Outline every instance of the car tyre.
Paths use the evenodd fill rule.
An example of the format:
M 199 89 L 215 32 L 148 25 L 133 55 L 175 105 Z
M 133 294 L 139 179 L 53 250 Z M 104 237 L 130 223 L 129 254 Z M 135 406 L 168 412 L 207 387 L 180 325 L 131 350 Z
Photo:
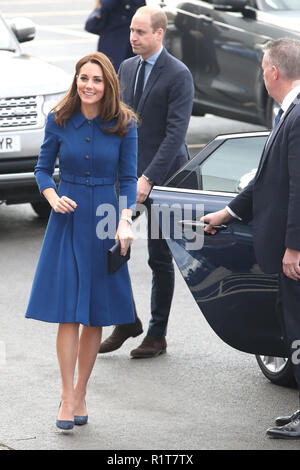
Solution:
M 270 356 L 256 355 L 256 359 L 259 366 L 263 374 L 273 383 L 277 385 L 291 387 L 296 387 L 296 381 L 293 372 L 293 367 L 292 363 L 290 359 Z
M 31 205 L 34 210 L 39 217 L 43 219 L 48 219 L 51 211 L 51 207 L 49 203 L 48 202 L 38 201 L 36 202 L 32 202 Z

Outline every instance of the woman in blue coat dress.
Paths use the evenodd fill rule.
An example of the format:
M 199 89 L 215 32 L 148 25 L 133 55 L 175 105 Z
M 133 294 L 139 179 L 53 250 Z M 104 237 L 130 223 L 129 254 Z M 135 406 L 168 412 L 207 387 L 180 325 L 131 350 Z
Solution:
M 85 26 L 86 30 L 99 35 L 98 46 L 98 50 L 107 55 L 112 61 L 117 72 L 122 61 L 134 55 L 130 43 L 130 26 L 131 20 L 137 9 L 145 5 L 145 0 L 96 0 L 95 9 L 88 18 Z M 98 30 L 105 16 L 105 27 L 100 31 Z
M 132 239 L 131 218 L 136 199 L 137 165 L 137 141 L 136 118 L 133 112 L 120 101 L 119 83 L 113 65 L 104 54 L 97 52 L 79 59 L 71 88 L 65 97 L 48 117 L 44 138 L 35 172 L 40 191 L 52 207 L 25 317 L 59 323 L 57 339 L 57 352 L 62 381 L 62 391 L 57 426 L 63 429 L 70 429 L 76 424 L 83 424 L 87 422 L 85 398 L 87 384 L 94 365 L 102 335 L 102 326 L 121 324 L 135 321 L 128 269 L 126 263 L 113 275 L 107 275 L 106 261 L 107 251 L 116 241 L 120 241 L 121 254 L 125 255 Z M 58 190 L 52 177 L 57 157 L 59 155 L 60 182 Z M 116 195 L 115 184 L 117 177 L 119 182 L 120 208 Z M 76 361 L 78 365 L 77 381 L 74 387 L 74 380 Z M 79 337 L 79 324 L 83 325 Z

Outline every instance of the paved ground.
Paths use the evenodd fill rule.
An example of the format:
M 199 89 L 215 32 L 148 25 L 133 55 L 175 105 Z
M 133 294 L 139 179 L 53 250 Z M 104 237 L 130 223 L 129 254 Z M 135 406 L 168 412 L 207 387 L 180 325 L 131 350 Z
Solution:
M 98 357 L 87 397 L 90 420 L 88 425 L 67 436 L 56 431 L 55 422 L 59 400 L 60 387 L 55 349 L 56 326 L 24 318 L 24 313 L 45 227 L 35 216 L 29 205 L 10 207 L 0 206 L 1 232 L 0 236 L 2 269 L 0 275 L 1 340 L 5 347 L 6 358 L 1 367 L 0 444 L 16 449 L 200 449 L 297 449 L 299 444 L 292 442 L 272 441 L 265 437 L 265 430 L 277 415 L 293 410 L 297 402 L 297 391 L 273 386 L 261 374 L 252 356 L 234 350 L 222 342 L 207 325 L 180 275 L 176 269 L 176 288 L 168 332 L 168 354 L 152 360 L 131 360 L 128 353 L 140 342 L 139 338 L 129 340 L 120 351 Z M 145 241 L 137 240 L 134 247 L 130 267 L 135 297 L 139 314 L 146 325 L 149 317 L 150 271 L 146 265 Z M 108 335 L 112 329 L 106 327 L 104 335 Z

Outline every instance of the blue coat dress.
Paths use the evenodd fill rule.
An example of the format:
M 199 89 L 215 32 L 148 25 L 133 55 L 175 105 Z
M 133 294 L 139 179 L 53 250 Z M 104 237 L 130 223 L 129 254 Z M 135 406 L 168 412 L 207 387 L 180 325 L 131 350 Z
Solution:
M 78 322 L 87 326 L 104 326 L 134 322 L 134 313 L 130 281 L 127 264 L 123 265 L 114 275 L 108 275 L 106 262 L 107 250 L 115 243 L 114 238 L 119 218 L 119 206 L 115 189 L 115 182 L 118 177 L 122 208 L 134 206 L 136 201 L 137 167 L 137 131 L 135 126 L 130 127 L 126 136 L 122 138 L 112 134 L 105 134 L 99 117 L 88 121 L 82 113 L 78 112 L 68 120 L 65 127 L 56 125 L 53 113 L 48 116 L 44 138 L 35 172 L 40 192 L 49 187 L 57 188 L 52 177 L 57 156 L 59 154 L 60 182 L 57 194 L 67 196 L 78 204 L 74 212 L 66 214 L 51 211 L 31 291 L 26 317 L 49 322 L 66 323 Z M 113 125 L 113 121 L 105 126 Z

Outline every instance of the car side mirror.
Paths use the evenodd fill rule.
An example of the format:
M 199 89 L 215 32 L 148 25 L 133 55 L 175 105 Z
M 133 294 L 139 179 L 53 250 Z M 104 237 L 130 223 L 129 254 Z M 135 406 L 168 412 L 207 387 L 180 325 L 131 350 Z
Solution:
M 19 43 L 30 41 L 34 39 L 36 33 L 36 29 L 34 24 L 30 19 L 21 17 L 17 17 L 19 18 L 14 18 L 9 21 L 8 23 L 10 27 L 15 35 Z
M 257 171 L 256 167 L 255 169 L 253 169 L 241 176 L 237 186 L 236 191 L 239 193 L 247 186 L 250 181 L 254 178 Z

